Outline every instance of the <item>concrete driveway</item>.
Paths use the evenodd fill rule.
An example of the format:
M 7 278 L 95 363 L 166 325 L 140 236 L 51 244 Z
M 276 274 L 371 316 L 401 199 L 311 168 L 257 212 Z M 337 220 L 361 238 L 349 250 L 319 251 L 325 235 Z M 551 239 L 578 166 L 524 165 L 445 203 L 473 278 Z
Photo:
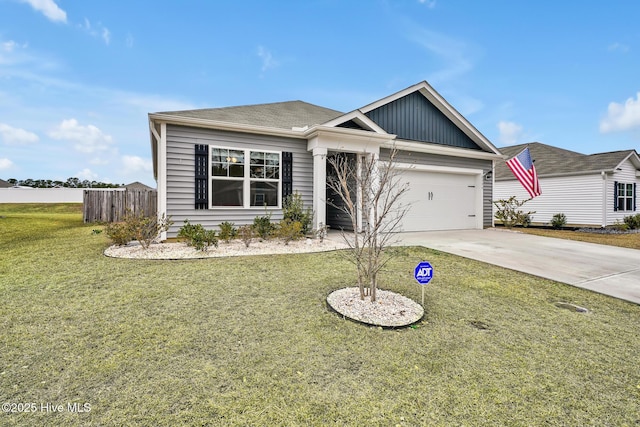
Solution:
M 640 304 L 640 250 L 629 249 L 575 241 L 537 236 L 500 229 L 486 229 L 484 230 L 463 230 L 410 233 L 398 233 L 399 243 L 406 245 L 419 245 L 496 265 L 565 283 Z

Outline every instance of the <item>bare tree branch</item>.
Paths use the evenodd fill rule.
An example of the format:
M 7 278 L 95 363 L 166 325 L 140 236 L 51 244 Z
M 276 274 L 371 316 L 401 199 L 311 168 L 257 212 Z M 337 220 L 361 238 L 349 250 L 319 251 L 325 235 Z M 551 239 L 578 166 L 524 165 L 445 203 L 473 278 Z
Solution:
M 353 233 L 348 234 L 343 231 L 342 235 L 350 250 L 350 259 L 356 266 L 361 299 L 367 295 L 371 296 L 371 301 L 375 301 L 378 282 L 378 275 L 392 256 L 384 250 L 392 243 L 393 233 L 399 231 L 400 225 L 410 206 L 402 203 L 402 197 L 409 189 L 408 183 L 403 180 L 396 164 L 397 151 L 394 146 L 387 161 L 382 162 L 375 155 L 363 153 L 356 157 L 356 163 L 350 161 L 348 156 L 339 154 L 329 158 L 328 162 L 335 172 L 328 179 L 328 186 L 338 197 L 339 201 L 326 201 L 331 205 L 347 215 L 351 222 Z M 362 215 L 362 224 L 358 224 L 358 214 Z

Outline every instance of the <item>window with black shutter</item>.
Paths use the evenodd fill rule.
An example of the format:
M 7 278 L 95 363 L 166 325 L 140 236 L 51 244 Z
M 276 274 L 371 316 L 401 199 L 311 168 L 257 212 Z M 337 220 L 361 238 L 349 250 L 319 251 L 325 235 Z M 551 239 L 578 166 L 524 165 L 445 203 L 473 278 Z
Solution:
M 196 209 L 204 209 L 220 207 L 254 208 L 259 207 L 279 207 L 283 198 L 292 193 L 292 152 L 283 152 L 212 146 L 196 145 L 195 180 L 195 189 Z

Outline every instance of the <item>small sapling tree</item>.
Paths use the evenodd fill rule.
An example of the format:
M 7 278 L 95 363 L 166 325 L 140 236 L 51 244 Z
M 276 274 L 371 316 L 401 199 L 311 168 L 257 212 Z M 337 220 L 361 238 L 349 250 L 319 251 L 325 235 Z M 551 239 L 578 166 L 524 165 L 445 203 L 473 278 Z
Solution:
M 394 237 L 393 233 L 399 231 L 401 222 L 410 207 L 401 201 L 401 197 L 409 188 L 408 182 L 404 181 L 396 163 L 397 150 L 392 148 L 389 157 L 386 161 L 380 161 L 376 154 L 362 153 L 356 157 L 356 162 L 351 157 L 339 154 L 328 158 L 328 162 L 335 172 L 328 175 L 328 186 L 336 196 L 336 200 L 327 202 L 345 214 L 350 220 L 353 230 L 351 234 L 343 233 L 343 238 L 349 247 L 350 259 L 356 266 L 358 283 L 361 299 L 368 295 L 373 303 L 376 299 L 379 273 L 393 255 L 385 250 L 393 241 Z

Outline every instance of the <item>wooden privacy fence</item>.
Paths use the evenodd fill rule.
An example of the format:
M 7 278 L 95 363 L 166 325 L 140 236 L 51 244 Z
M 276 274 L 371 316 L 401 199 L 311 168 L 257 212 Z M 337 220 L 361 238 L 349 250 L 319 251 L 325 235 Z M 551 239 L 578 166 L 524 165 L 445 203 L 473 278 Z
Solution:
M 127 212 L 130 211 L 136 214 L 142 213 L 146 216 L 151 216 L 157 214 L 157 191 L 131 190 L 85 190 L 83 196 L 83 220 L 85 223 L 98 222 L 118 222 L 123 220 Z

